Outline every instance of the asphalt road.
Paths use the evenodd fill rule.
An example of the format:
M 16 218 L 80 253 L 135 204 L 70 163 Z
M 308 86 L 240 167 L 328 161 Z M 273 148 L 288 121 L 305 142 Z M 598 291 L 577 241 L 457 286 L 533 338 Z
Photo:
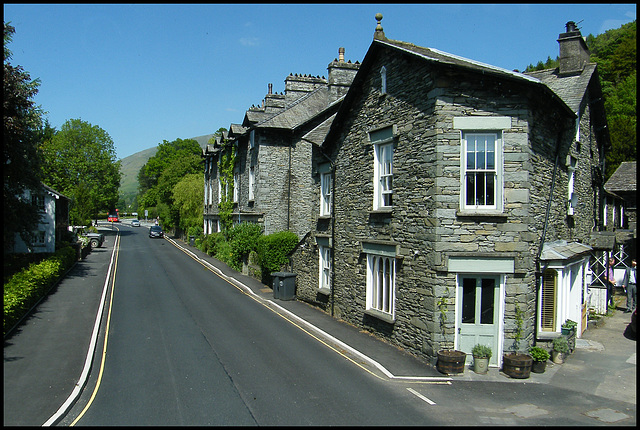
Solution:
M 86 393 L 64 421 L 73 418 L 76 425 L 424 425 L 437 425 L 441 420 L 426 415 L 423 402 L 404 389 L 385 382 L 340 355 L 256 300 L 222 279 L 165 240 L 147 238 L 147 229 L 122 228 L 117 264 L 103 370 L 98 384 L 88 384 L 87 394 L 97 385 L 94 398 L 87 400 Z

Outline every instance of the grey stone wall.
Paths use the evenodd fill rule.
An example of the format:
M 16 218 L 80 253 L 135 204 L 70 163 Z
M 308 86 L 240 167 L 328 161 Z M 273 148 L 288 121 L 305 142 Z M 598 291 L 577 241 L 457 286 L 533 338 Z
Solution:
M 432 357 L 440 347 L 453 345 L 455 274 L 446 272 L 449 256 L 470 255 L 501 256 L 515 260 L 515 273 L 506 279 L 505 328 L 505 350 L 510 349 L 514 328 L 515 303 L 525 312 L 525 327 L 521 349 L 526 349 L 533 339 L 536 296 L 535 257 L 540 243 L 551 186 L 556 148 L 560 147 L 560 159 L 547 229 L 547 240 L 586 240 L 591 207 L 587 204 L 584 209 L 588 216 L 569 222 L 566 213 L 567 177 L 566 156 L 571 150 L 583 165 L 591 165 L 592 141 L 572 147 L 573 121 L 544 98 L 521 86 L 476 75 L 472 76 L 443 71 L 404 56 L 382 57 L 371 68 L 362 90 L 362 98 L 355 101 L 333 154 L 336 163 L 335 222 L 335 256 L 334 315 L 355 325 L 377 332 L 410 351 Z M 513 122 L 503 135 L 504 161 L 504 214 L 500 216 L 463 216 L 459 213 L 460 191 L 460 131 L 453 129 L 453 116 L 509 116 Z M 393 324 L 365 314 L 366 280 L 366 257 L 361 251 L 361 243 L 370 239 L 400 244 L 396 264 L 396 319 Z M 396 124 L 397 132 L 394 149 L 394 207 L 391 213 L 372 212 L 373 188 L 373 148 L 368 141 L 369 130 Z M 587 167 L 576 179 L 576 186 L 586 202 L 592 196 L 590 171 Z M 314 266 L 304 273 L 315 277 L 306 289 L 317 283 L 317 250 L 311 244 L 303 259 Z M 440 331 L 436 300 L 447 296 L 447 324 L 443 338 Z M 384 64 L 387 70 L 387 95 L 381 95 L 378 70 Z M 557 125 L 564 125 L 567 129 L 560 133 Z

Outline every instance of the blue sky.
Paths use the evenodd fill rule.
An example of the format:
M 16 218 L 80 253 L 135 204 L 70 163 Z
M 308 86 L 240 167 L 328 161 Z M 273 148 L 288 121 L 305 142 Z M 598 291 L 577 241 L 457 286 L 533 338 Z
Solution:
M 382 26 L 387 37 L 443 51 L 510 70 L 520 69 L 558 55 L 557 36 L 563 32 L 567 21 L 576 21 L 584 36 L 597 35 L 636 19 L 636 4 L 395 4 L 208 4 L 181 5 L 13 4 L 4 3 L 4 22 L 10 22 L 17 29 L 9 48 L 13 54 L 11 64 L 23 66 L 41 85 L 35 100 L 47 113 L 50 124 L 59 130 L 66 120 L 79 118 L 104 129 L 114 141 L 118 158 L 123 158 L 163 142 L 205 135 L 241 122 L 247 109 L 261 103 L 272 82 L 274 92 L 284 92 L 284 79 L 291 73 L 327 76 L 327 65 L 337 57 L 339 47 L 345 47 L 345 60 L 361 62 L 372 41 L 378 12 L 383 14 Z

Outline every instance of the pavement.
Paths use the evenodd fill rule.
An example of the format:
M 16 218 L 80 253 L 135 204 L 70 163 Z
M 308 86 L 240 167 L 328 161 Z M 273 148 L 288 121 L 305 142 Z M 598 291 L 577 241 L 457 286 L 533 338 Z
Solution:
M 332 317 L 325 312 L 303 301 L 274 299 L 271 288 L 252 278 L 232 270 L 228 266 L 180 240 L 166 238 L 224 278 L 313 336 L 368 370 L 388 379 L 416 379 L 440 381 L 469 381 L 546 384 L 602 396 L 636 405 L 636 340 L 629 330 L 630 314 L 623 312 L 625 300 L 622 296 L 615 296 L 619 306 L 596 327 L 590 327 L 576 342 L 576 349 L 561 365 L 548 361 L 545 373 L 532 373 L 528 379 L 512 379 L 496 368 L 490 368 L 487 374 L 477 374 L 467 367 L 460 375 L 442 375 L 429 363 L 353 326 Z M 117 233 L 109 227 L 100 227 L 99 231 L 106 234 L 106 241 L 102 248 L 95 249 L 83 260 L 78 262 L 17 327 L 4 338 L 4 425 L 54 425 L 74 403 L 86 382 L 96 347 L 106 295 L 109 269 Z M 615 411 L 603 410 L 600 421 L 616 422 Z

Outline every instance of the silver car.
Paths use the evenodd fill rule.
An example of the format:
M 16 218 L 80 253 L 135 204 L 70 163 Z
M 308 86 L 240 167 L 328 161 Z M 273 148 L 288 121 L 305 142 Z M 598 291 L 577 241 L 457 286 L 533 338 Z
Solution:
M 140 225 L 140 223 L 138 219 L 133 219 L 131 222 L 131 226 L 134 227 L 139 227 Z

